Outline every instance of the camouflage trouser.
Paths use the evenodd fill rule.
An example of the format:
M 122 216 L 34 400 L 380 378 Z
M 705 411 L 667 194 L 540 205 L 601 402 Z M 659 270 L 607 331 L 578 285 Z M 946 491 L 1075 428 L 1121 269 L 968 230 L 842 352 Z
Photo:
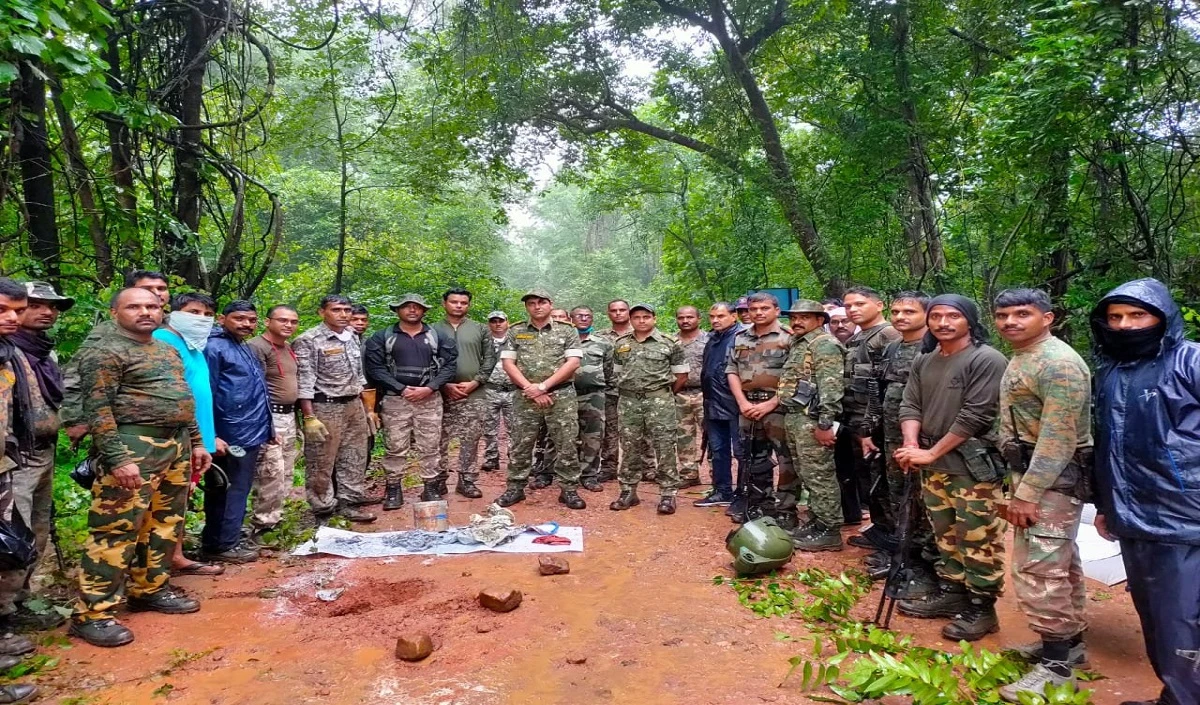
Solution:
M 926 508 L 923 501 L 913 501 L 905 496 L 905 473 L 892 456 L 903 444 L 903 438 L 901 433 L 897 406 L 892 414 L 890 407 L 886 406 L 883 422 L 884 444 L 881 448 L 886 464 L 886 475 L 890 515 L 898 521 L 905 501 L 910 501 L 909 532 L 910 556 L 931 564 L 938 559 L 938 549 L 931 530 Z M 897 538 L 901 527 L 896 526 Z
M 581 478 L 597 479 L 600 471 L 602 449 L 606 423 L 605 394 L 602 390 L 578 395 L 577 399 L 579 430 L 578 450 Z
M 751 447 L 766 442 L 774 452 L 776 464 L 778 468 L 778 507 L 786 510 L 794 507 L 802 489 L 802 485 L 796 474 L 787 440 L 787 433 L 785 415 L 776 411 L 755 422 L 744 416 L 739 416 L 739 432 L 744 452 L 748 452 Z M 769 494 L 773 488 L 765 487 L 758 490 Z M 754 430 L 753 439 L 750 434 L 752 428 Z M 753 445 L 748 441 L 757 441 Z
M 793 464 L 804 486 L 809 491 L 808 506 L 813 515 L 828 527 L 838 527 L 842 524 L 841 491 L 837 476 L 834 457 L 834 448 L 822 446 L 815 438 L 816 422 L 806 414 L 797 412 L 784 415 Z
M 652 392 L 640 393 L 621 391 L 619 398 L 619 428 L 621 448 L 621 462 L 619 474 L 619 481 L 622 488 L 635 488 L 643 476 L 646 458 L 639 450 L 647 440 L 654 452 L 657 463 L 657 478 L 662 496 L 674 496 L 680 483 L 677 466 L 677 415 L 673 393 L 668 388 Z
M 548 407 L 540 407 L 520 393 L 514 394 L 513 427 L 513 444 L 508 466 L 507 483 L 509 487 L 522 489 L 526 486 L 533 464 L 533 452 L 539 430 L 544 421 L 548 430 L 549 437 L 559 451 L 555 460 L 554 469 L 562 489 L 577 489 L 580 471 L 576 446 L 578 435 L 578 422 L 576 398 L 574 390 L 570 385 L 550 393 L 554 403 Z
M 383 397 L 381 421 L 386 452 L 382 462 L 387 485 L 399 485 L 404 479 L 409 448 L 415 446 L 418 456 L 419 475 L 424 482 L 432 482 L 439 477 L 439 444 L 443 426 L 443 401 L 440 394 L 434 393 L 422 401 L 414 402 L 405 399 L 401 396 L 391 395 Z
M 499 437 L 501 418 L 507 431 L 508 441 L 506 451 L 511 451 L 512 439 L 512 415 L 514 391 L 504 391 L 490 387 L 485 392 L 486 410 L 485 431 L 484 429 L 485 449 L 483 467 L 487 468 L 500 469 Z
M 602 445 L 600 466 L 602 477 L 616 477 L 619 465 L 619 452 L 618 397 L 615 393 L 605 394 L 605 426 Z
M 345 404 L 313 402 L 314 415 L 326 426 L 329 436 L 324 442 L 305 442 L 306 495 L 314 514 L 330 514 L 340 505 L 345 506 L 366 500 L 365 481 L 365 456 L 369 431 L 365 410 L 360 400 L 356 399 Z
M 282 437 L 279 445 L 268 443 L 262 446 L 257 464 L 252 491 L 252 504 L 253 508 L 252 523 L 257 529 L 268 529 L 275 526 L 282 520 L 284 502 L 292 487 L 296 459 L 299 453 L 297 446 L 298 432 L 295 413 L 271 413 L 275 432 Z
M 48 544 L 52 503 L 52 487 L 55 453 L 55 447 L 52 442 L 48 447 L 21 454 L 21 466 L 3 474 L 11 478 L 11 490 L 13 507 L 33 532 L 39 556 L 46 557 Z M 27 569 L 0 572 L 0 615 L 9 614 L 15 611 L 17 602 L 28 597 L 29 580 L 37 567 L 37 563 Z M 6 512 L 5 519 L 11 519 Z
M 1083 504 L 1080 500 L 1057 491 L 1047 489 L 1039 503 L 1038 523 L 1028 529 L 1016 528 L 1013 552 L 1012 578 L 1019 605 L 1029 620 L 1031 629 L 1048 640 L 1066 640 L 1083 632 L 1087 626 L 1085 615 L 1086 591 L 1080 556 L 1075 540 L 1080 522 Z M 1012 486 L 1020 485 L 1017 478 Z
M 533 463 L 531 475 L 535 477 L 542 476 L 549 478 L 553 477 L 555 465 L 557 461 L 557 455 L 554 443 L 550 438 L 547 427 L 543 421 L 539 428 L 533 452 Z
M 487 401 L 483 392 L 478 391 L 466 399 L 455 401 L 448 401 L 443 402 L 440 444 L 440 479 L 446 479 L 453 469 L 459 473 L 460 480 L 474 481 L 478 475 L 478 448 L 480 439 L 483 433 L 487 411 Z M 459 439 L 457 468 L 451 456 L 450 443 L 453 438 Z
M 677 449 L 679 468 L 679 476 L 682 481 L 699 480 L 701 445 L 701 434 L 704 427 L 703 406 L 703 398 L 700 389 L 694 389 L 675 395 L 678 424 Z
M 190 476 L 190 442 L 186 430 L 180 430 L 174 438 L 162 439 L 141 435 L 121 434 L 122 441 L 133 453 L 143 481 L 138 490 L 125 489 L 106 471 L 98 476 L 92 488 L 93 498 L 88 517 L 89 534 L 84 544 L 79 573 L 80 599 L 76 605 L 73 618 L 80 622 L 114 618 L 113 610 L 121 603 L 127 573 L 130 581 L 129 594 L 140 598 L 167 588 L 171 558 L 178 540 L 177 528 L 183 521 Z
M 963 584 L 971 592 L 987 596 L 998 596 L 1002 591 L 1005 567 L 1003 538 L 1008 524 L 999 514 L 998 505 L 1004 500 L 1001 482 L 979 483 L 968 475 L 951 475 L 946 473 L 925 471 L 923 483 L 924 498 L 939 551 L 936 572 L 943 580 Z

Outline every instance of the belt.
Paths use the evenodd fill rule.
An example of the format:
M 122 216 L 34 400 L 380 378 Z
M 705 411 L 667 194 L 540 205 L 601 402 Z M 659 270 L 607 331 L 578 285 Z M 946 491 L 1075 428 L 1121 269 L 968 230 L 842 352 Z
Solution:
M 285 404 L 269 403 L 270 412 L 278 414 L 289 414 L 294 413 L 295 404 Z
M 515 385 L 504 385 L 492 383 L 488 382 L 487 385 L 487 389 L 500 392 L 510 392 L 515 391 L 516 388 Z
M 605 386 L 584 387 L 576 386 L 576 393 L 580 395 L 589 394 L 605 391 Z
M 698 394 L 702 393 L 702 387 L 697 386 L 695 387 L 686 387 L 677 394 L 685 395 Z
M 360 398 L 357 394 L 353 395 L 339 396 L 330 396 L 323 393 L 316 393 L 314 396 L 312 401 L 319 403 L 346 404 L 351 402 Z
M 645 391 L 636 391 L 620 390 L 620 395 L 637 399 L 642 400 L 665 393 L 671 394 L 671 391 L 669 387 L 664 387 L 655 390 Z
M 163 440 L 175 438 L 183 428 L 179 426 L 169 427 L 154 426 L 135 424 L 118 424 L 117 427 L 118 432 L 129 435 L 146 436 Z
M 744 395 L 748 401 L 754 401 L 758 402 L 770 400 L 776 396 L 776 390 L 770 389 L 756 389 L 754 390 L 749 390 L 744 392 Z

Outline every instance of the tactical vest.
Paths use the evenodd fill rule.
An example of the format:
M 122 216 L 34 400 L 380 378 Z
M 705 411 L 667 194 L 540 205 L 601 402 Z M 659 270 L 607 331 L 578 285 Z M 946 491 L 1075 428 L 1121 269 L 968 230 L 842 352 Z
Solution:
M 393 353 L 394 346 L 397 337 L 394 324 L 386 329 L 385 340 L 385 358 L 389 373 L 392 377 L 396 377 L 399 371 L 418 376 L 421 381 L 421 386 L 427 383 L 436 376 L 442 365 L 441 360 L 438 355 L 438 347 L 439 341 L 437 333 L 432 326 L 426 325 L 424 336 L 431 351 L 431 364 L 429 368 L 418 370 L 414 368 L 397 368 Z

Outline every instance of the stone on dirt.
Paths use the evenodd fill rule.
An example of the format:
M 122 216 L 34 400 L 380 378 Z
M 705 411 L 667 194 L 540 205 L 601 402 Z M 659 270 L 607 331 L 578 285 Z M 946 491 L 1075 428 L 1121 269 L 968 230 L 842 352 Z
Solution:
M 402 660 L 413 662 L 423 660 L 433 652 L 433 645 L 430 635 L 422 633 L 417 633 L 400 636 L 397 640 L 396 647 L 396 657 Z
M 523 599 L 523 594 L 519 590 L 508 588 L 501 588 L 493 587 L 481 591 L 477 598 L 481 606 L 493 611 L 503 613 L 512 611 L 520 605 Z
M 566 661 L 568 664 L 579 665 L 587 663 L 587 656 L 583 655 L 576 654 L 574 655 L 570 655 L 566 657 Z
M 539 568 L 539 573 L 544 576 L 565 574 L 569 574 L 570 568 L 568 561 L 558 556 L 547 555 L 543 555 L 538 558 Z

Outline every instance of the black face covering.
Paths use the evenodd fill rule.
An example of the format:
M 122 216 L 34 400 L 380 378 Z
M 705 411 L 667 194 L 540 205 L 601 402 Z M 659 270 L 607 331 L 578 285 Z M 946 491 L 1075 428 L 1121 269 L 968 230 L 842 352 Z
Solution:
M 1165 321 L 1160 321 L 1157 325 L 1148 328 L 1129 330 L 1112 329 L 1105 325 L 1099 326 L 1097 330 L 1101 338 L 1101 345 L 1105 354 L 1117 361 L 1128 361 L 1153 357 L 1159 353 L 1161 344 L 1166 328 Z

